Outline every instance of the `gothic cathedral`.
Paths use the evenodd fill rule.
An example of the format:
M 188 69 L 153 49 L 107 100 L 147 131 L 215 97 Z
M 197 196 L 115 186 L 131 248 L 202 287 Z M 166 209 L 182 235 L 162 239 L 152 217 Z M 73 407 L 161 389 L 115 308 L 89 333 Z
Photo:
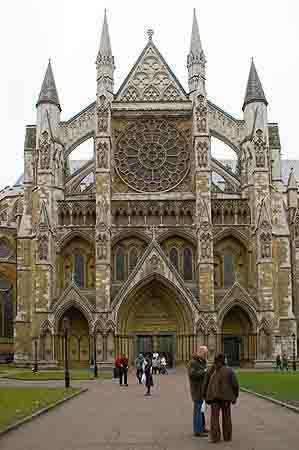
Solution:
M 24 173 L 15 186 L 0 191 L 0 358 L 13 358 L 16 364 L 29 364 L 33 358 L 34 339 L 38 341 L 38 357 L 41 363 L 56 366 L 63 358 L 63 319 L 67 317 L 71 326 L 69 355 L 71 362 L 88 365 L 96 354 L 99 366 L 111 366 L 117 354 L 126 353 L 132 362 L 137 352 L 159 351 L 166 354 L 170 365 L 186 362 L 199 345 L 207 344 L 211 359 L 216 351 L 225 351 L 231 364 L 260 367 L 269 365 L 278 352 L 292 353 L 299 322 L 298 276 L 299 272 L 299 217 L 297 184 L 293 169 L 284 180 L 278 125 L 267 121 L 267 100 L 255 66 L 252 60 L 242 111 L 243 119 L 235 118 L 210 101 L 207 95 L 206 61 L 195 13 L 187 62 L 189 88 L 187 93 L 157 48 L 150 29 L 145 47 L 118 91 L 114 90 L 114 60 L 105 13 L 96 67 L 97 92 L 95 101 L 70 119 L 61 121 L 61 108 L 50 61 L 36 105 L 36 124 L 27 126 L 24 150 Z M 218 139 L 228 145 L 237 156 L 234 167 L 211 156 L 211 139 Z M 70 155 L 80 144 L 91 138 L 94 143 L 94 157 L 73 167 Z

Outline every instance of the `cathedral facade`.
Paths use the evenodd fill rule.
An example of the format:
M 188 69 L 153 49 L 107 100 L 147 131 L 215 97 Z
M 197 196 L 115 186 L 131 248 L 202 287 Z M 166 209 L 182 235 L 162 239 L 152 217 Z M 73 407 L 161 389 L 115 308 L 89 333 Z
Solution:
M 283 178 L 278 123 L 268 123 L 267 100 L 253 61 L 250 70 L 241 118 L 234 118 L 210 101 L 207 94 L 206 61 L 194 12 L 190 49 L 187 59 L 189 88 L 187 93 L 154 44 L 152 30 L 148 31 L 148 41 L 137 61 L 116 93 L 114 89 L 114 61 L 105 13 L 96 68 L 96 101 L 68 120 L 60 120 L 61 108 L 50 61 L 36 106 L 37 112 L 36 124 L 27 126 L 24 150 L 24 174 L 17 184 L 0 192 L 0 352 L 3 357 L 12 357 L 17 364 L 30 363 L 34 356 L 34 341 L 38 341 L 38 359 L 46 364 L 59 364 L 63 359 L 63 318 L 70 319 L 70 358 L 74 363 L 87 364 L 96 356 L 99 365 L 111 365 L 117 353 L 126 353 L 132 362 L 137 352 L 159 351 L 166 353 L 170 365 L 186 361 L 199 345 L 207 344 L 211 359 L 216 351 L 225 351 L 231 364 L 258 366 L 269 364 L 278 352 L 287 352 L 290 357 L 297 340 L 299 312 L 298 286 L 299 262 L 299 218 L 297 185 L 293 169 L 286 183 Z M 235 152 L 237 164 L 233 168 L 211 156 L 211 137 L 221 140 Z M 94 157 L 73 169 L 70 162 L 71 153 L 82 143 L 91 137 L 94 142 Z

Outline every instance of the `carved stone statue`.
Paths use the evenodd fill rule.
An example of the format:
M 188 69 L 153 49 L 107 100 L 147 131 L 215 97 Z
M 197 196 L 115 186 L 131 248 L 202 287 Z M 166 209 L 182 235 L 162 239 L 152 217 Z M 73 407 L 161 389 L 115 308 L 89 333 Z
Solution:
M 97 256 L 99 260 L 102 260 L 107 258 L 107 249 L 108 235 L 106 231 L 102 231 L 104 232 L 99 232 L 97 235 L 96 242 Z
M 107 225 L 108 220 L 108 207 L 106 199 L 103 195 L 99 201 L 98 200 L 97 207 L 97 225 Z
M 211 255 L 211 237 L 209 233 L 203 233 L 201 236 L 200 240 L 201 244 L 201 257 L 204 259 L 209 259 Z

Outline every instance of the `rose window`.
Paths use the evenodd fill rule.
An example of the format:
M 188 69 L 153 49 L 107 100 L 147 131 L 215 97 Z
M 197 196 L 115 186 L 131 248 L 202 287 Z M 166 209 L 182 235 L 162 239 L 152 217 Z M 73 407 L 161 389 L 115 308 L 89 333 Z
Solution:
M 179 132 L 174 123 L 153 120 L 151 121 L 141 121 L 129 127 L 118 139 L 115 152 L 115 166 L 118 174 L 125 183 L 135 190 L 142 192 L 157 192 L 166 191 L 172 189 L 184 179 L 190 167 L 190 150 L 186 138 Z

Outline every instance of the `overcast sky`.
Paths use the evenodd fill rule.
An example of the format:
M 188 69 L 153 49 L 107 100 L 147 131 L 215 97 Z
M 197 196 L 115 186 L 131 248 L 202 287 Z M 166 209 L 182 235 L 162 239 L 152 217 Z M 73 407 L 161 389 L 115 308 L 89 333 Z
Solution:
M 154 42 L 183 85 L 187 89 L 186 57 L 188 52 L 192 22 L 192 9 L 196 8 L 202 42 L 207 60 L 207 87 L 209 99 L 234 116 L 242 119 L 242 106 L 250 65 L 250 59 L 253 55 L 269 104 L 269 121 L 279 122 L 283 158 L 299 159 L 298 131 L 299 79 L 299 2 L 292 0 L 247 0 L 209 0 L 176 2 L 169 0 L 134 1 L 64 0 L 11 0 L 1 4 L 0 30 L 1 54 L 0 89 L 1 162 L 0 167 L 0 188 L 14 183 L 23 170 L 23 153 L 25 125 L 35 123 L 36 117 L 35 106 L 47 65 L 48 58 L 52 59 L 52 65 L 62 109 L 61 120 L 66 120 L 95 100 L 96 86 L 96 75 L 95 60 L 98 49 L 104 10 L 106 6 L 113 53 L 115 57 L 115 90 L 129 71 L 147 42 L 146 29 L 154 28 Z

